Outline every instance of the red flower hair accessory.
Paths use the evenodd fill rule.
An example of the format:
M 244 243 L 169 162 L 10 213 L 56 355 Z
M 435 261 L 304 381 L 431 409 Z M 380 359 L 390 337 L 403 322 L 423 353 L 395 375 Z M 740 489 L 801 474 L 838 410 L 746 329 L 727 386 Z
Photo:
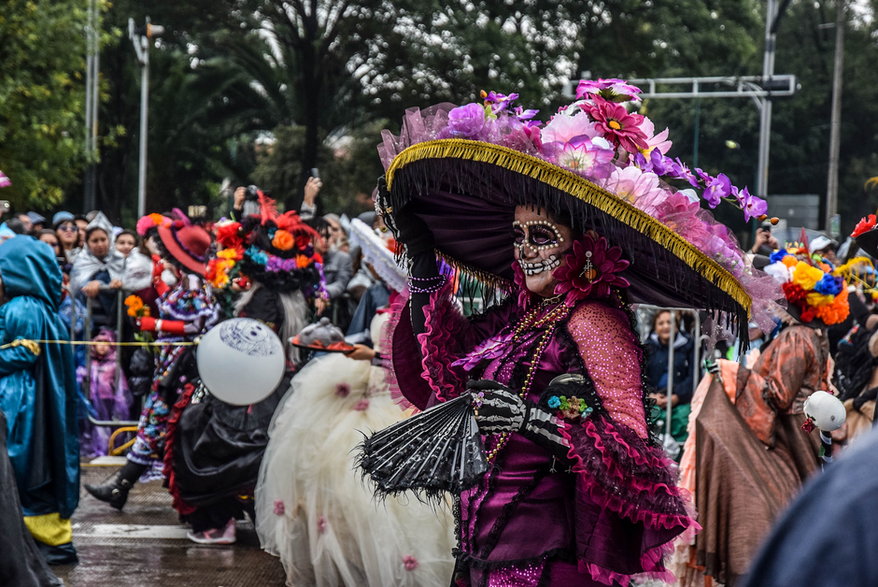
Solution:
M 578 301 L 588 298 L 609 298 L 614 287 L 623 288 L 631 284 L 618 274 L 628 268 L 630 262 L 621 258 L 622 250 L 617 246 L 610 246 L 606 238 L 592 234 L 587 234 L 580 240 L 575 242 L 560 267 L 553 271 L 553 275 L 558 282 L 553 292 L 557 295 L 566 294 L 565 304 L 572 308 Z
M 850 236 L 855 238 L 876 227 L 876 214 L 871 214 L 866 217 L 862 218 L 858 223 L 853 231 Z

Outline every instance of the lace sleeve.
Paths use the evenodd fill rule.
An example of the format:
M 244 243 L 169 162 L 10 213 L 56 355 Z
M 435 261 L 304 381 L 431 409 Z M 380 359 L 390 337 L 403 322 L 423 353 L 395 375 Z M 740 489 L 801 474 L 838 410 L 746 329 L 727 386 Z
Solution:
M 568 325 L 568 330 L 578 349 L 579 353 L 600 397 L 604 408 L 612 419 L 631 428 L 640 438 L 646 438 L 647 430 L 642 388 L 641 371 L 642 351 L 630 326 L 628 318 L 622 310 L 610 307 L 596 301 L 588 301 L 579 305 L 572 313 Z

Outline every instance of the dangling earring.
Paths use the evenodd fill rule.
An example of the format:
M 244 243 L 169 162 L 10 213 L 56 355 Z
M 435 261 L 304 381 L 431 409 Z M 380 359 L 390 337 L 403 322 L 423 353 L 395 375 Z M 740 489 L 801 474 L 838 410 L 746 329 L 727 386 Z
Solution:
M 581 273 L 581 276 L 585 277 L 588 281 L 592 281 L 596 276 L 597 272 L 593 265 L 591 261 L 592 251 L 585 251 L 586 260 Z

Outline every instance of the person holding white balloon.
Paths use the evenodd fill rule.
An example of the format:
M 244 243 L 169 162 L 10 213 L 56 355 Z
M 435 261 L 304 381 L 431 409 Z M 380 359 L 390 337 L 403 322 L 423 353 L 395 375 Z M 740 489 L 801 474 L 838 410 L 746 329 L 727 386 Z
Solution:
M 172 290 L 159 279 L 155 285 L 160 294 L 158 302 L 159 318 L 142 317 L 138 324 L 141 330 L 155 332 L 159 343 L 180 343 L 191 342 L 215 324 L 219 317 L 219 308 L 203 279 L 211 237 L 205 229 L 191 223 L 179 212 L 179 219 L 167 226 L 159 226 L 158 232 L 162 257 L 176 274 L 177 282 Z M 139 421 L 136 441 L 127 457 L 127 462 L 113 478 L 101 485 L 85 485 L 85 489 L 96 498 L 119 510 L 124 507 L 130 490 L 143 473 L 164 455 L 170 410 L 180 394 L 197 382 L 198 375 L 192 346 L 170 344 L 160 347 L 153 382 Z
M 248 513 L 254 518 L 252 494 L 268 439 L 267 430 L 279 401 L 289 388 L 289 382 L 299 363 L 298 351 L 277 339 L 287 340 L 305 325 L 309 299 L 318 300 L 323 287 L 319 258 L 314 253 L 315 232 L 292 213 L 278 214 L 272 201 L 259 192 L 260 215 L 252 215 L 221 226 L 216 233 L 220 250 L 208 264 L 208 276 L 212 285 L 249 284 L 233 305 L 236 318 L 223 322 L 202 338 L 197 355 L 201 382 L 208 393 L 187 394 L 173 407 L 165 460 L 168 485 L 182 519 L 191 524 L 190 540 L 203 544 L 232 544 L 235 540 L 235 521 Z M 226 262 L 240 251 L 233 265 Z

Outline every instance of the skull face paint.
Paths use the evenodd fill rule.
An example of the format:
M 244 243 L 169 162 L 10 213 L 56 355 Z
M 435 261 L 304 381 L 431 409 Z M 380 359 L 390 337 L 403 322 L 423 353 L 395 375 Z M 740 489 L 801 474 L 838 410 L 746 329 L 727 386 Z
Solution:
M 523 206 L 517 206 L 513 228 L 515 234 L 514 247 L 514 256 L 524 273 L 528 290 L 543 297 L 551 297 L 554 293 L 555 280 L 551 272 L 562 263 L 563 254 L 571 245 L 571 229 L 554 221 L 545 211 Z

